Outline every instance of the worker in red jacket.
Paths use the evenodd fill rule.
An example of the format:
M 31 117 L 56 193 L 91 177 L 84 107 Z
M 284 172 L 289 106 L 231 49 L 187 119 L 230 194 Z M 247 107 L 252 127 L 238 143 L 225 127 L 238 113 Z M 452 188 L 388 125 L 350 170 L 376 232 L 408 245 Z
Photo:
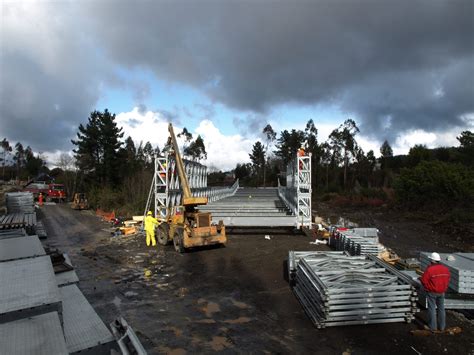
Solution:
M 427 296 L 429 316 L 429 326 L 432 332 L 437 330 L 437 323 L 436 306 L 438 311 L 438 323 L 440 332 L 445 330 L 445 318 L 444 297 L 449 285 L 450 275 L 449 269 L 440 263 L 440 255 L 434 251 L 430 256 L 431 262 L 429 266 L 427 267 L 420 280 L 422 284 Z

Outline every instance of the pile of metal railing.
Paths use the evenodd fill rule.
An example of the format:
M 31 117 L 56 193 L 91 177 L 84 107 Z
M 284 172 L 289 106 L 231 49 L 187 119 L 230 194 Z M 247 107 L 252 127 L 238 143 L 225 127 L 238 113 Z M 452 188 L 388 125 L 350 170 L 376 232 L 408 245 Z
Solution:
M 379 242 L 377 229 L 373 228 L 355 228 L 351 229 L 337 229 L 333 231 L 329 243 L 333 247 L 337 250 L 346 251 L 352 255 L 361 255 L 374 254 L 376 255 L 382 252 L 384 248 Z
M 34 200 L 32 192 L 15 192 L 13 193 L 5 193 L 6 199 L 7 210 L 9 214 L 14 213 L 34 213 Z
M 417 311 L 417 294 L 416 289 L 409 279 L 390 266 L 372 256 L 349 256 L 340 252 L 289 252 L 289 263 L 290 281 L 293 285 L 294 292 L 309 317 L 318 328 L 333 326 L 411 321 Z

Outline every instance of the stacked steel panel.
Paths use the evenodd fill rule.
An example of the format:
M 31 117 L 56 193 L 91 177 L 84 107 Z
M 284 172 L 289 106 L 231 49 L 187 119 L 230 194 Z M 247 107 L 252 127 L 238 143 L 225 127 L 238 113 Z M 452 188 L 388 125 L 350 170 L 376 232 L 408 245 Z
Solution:
M 8 213 L 17 213 L 21 212 L 26 213 L 34 213 L 34 200 L 32 192 L 16 192 L 14 193 L 5 193 L 6 198 L 6 202 L 7 208 Z
M 17 354 L 52 355 L 69 354 L 66 345 L 60 319 L 57 312 L 50 312 L 27 318 L 19 319 L 8 323 L 0 324 L 0 354 Z
M 115 339 L 76 285 L 70 285 L 79 281 L 74 270 L 63 272 L 55 275 L 50 256 L 47 256 L 38 236 L 25 236 L 24 231 L 15 230 L 19 232 L 10 238 L 0 239 L 0 354 L 68 354 L 83 353 L 92 354 L 110 354 L 112 349 L 116 349 Z M 70 264 L 69 258 L 65 255 L 66 261 Z
M 474 253 L 455 253 L 451 254 L 445 253 L 440 253 L 441 261 L 439 262 L 449 268 L 451 276 L 450 281 L 449 288 L 458 293 L 463 294 L 474 294 Z M 430 253 L 425 252 L 421 252 L 420 257 L 422 270 L 425 270 L 431 261 L 429 258 Z
M 352 229 L 347 229 L 335 230 L 330 239 L 330 245 L 336 249 L 342 251 L 346 251 L 353 255 L 359 255 L 378 254 L 383 251 L 383 246 L 379 244 L 378 233 L 377 229 L 373 228 L 354 228 Z
M 27 237 L 21 236 L 12 238 L 0 239 L 0 263 L 10 261 L 22 259 L 33 258 L 38 256 L 42 256 L 46 255 L 44 248 L 43 248 L 39 239 L 37 236 L 29 236 Z
M 13 229 L 1 230 L 0 228 L 0 240 L 5 239 L 20 237 L 27 236 L 25 229 Z
M 5 262 L 0 263 L 0 323 L 10 322 L 15 320 L 51 312 L 58 312 L 60 318 L 62 318 L 62 307 L 59 292 L 57 286 L 51 261 L 48 256 L 39 256 L 36 257 Z
M 371 260 L 369 256 L 349 256 L 341 254 L 335 254 L 313 252 L 305 256 L 301 254 L 299 258 L 293 290 L 309 317 L 318 328 L 333 326 L 411 321 L 417 311 L 417 292 L 413 285 L 395 271 L 381 263 Z
M 70 285 L 59 288 L 62 299 L 64 324 L 63 327 L 67 348 L 70 354 L 89 352 L 96 354 L 111 354 L 111 349 L 115 347 L 114 338 L 109 330 L 76 285 Z
M 306 257 L 318 257 L 329 256 L 340 257 L 342 258 L 349 255 L 347 252 L 343 251 L 290 251 L 288 258 L 288 277 L 290 282 L 294 281 L 296 277 L 297 266 L 301 258 Z

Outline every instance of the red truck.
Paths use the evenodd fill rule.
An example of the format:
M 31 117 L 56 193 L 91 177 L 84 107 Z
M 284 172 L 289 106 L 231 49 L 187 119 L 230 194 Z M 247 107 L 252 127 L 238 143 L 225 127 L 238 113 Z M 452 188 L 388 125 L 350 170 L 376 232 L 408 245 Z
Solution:
M 25 186 L 23 190 L 25 192 L 29 192 L 33 193 L 34 199 L 38 199 L 39 194 L 42 193 L 45 200 L 47 201 L 51 201 L 64 202 L 66 199 L 66 195 L 65 190 L 63 184 L 47 184 L 43 182 L 33 182 Z

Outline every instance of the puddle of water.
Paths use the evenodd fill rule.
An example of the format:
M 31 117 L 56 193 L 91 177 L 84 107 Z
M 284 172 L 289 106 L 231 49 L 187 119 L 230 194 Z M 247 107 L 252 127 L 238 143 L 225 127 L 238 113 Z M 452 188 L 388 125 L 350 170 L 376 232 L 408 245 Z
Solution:
M 112 301 L 113 305 L 114 304 L 119 310 L 120 308 L 122 301 L 118 296 L 115 296 L 113 300 Z

